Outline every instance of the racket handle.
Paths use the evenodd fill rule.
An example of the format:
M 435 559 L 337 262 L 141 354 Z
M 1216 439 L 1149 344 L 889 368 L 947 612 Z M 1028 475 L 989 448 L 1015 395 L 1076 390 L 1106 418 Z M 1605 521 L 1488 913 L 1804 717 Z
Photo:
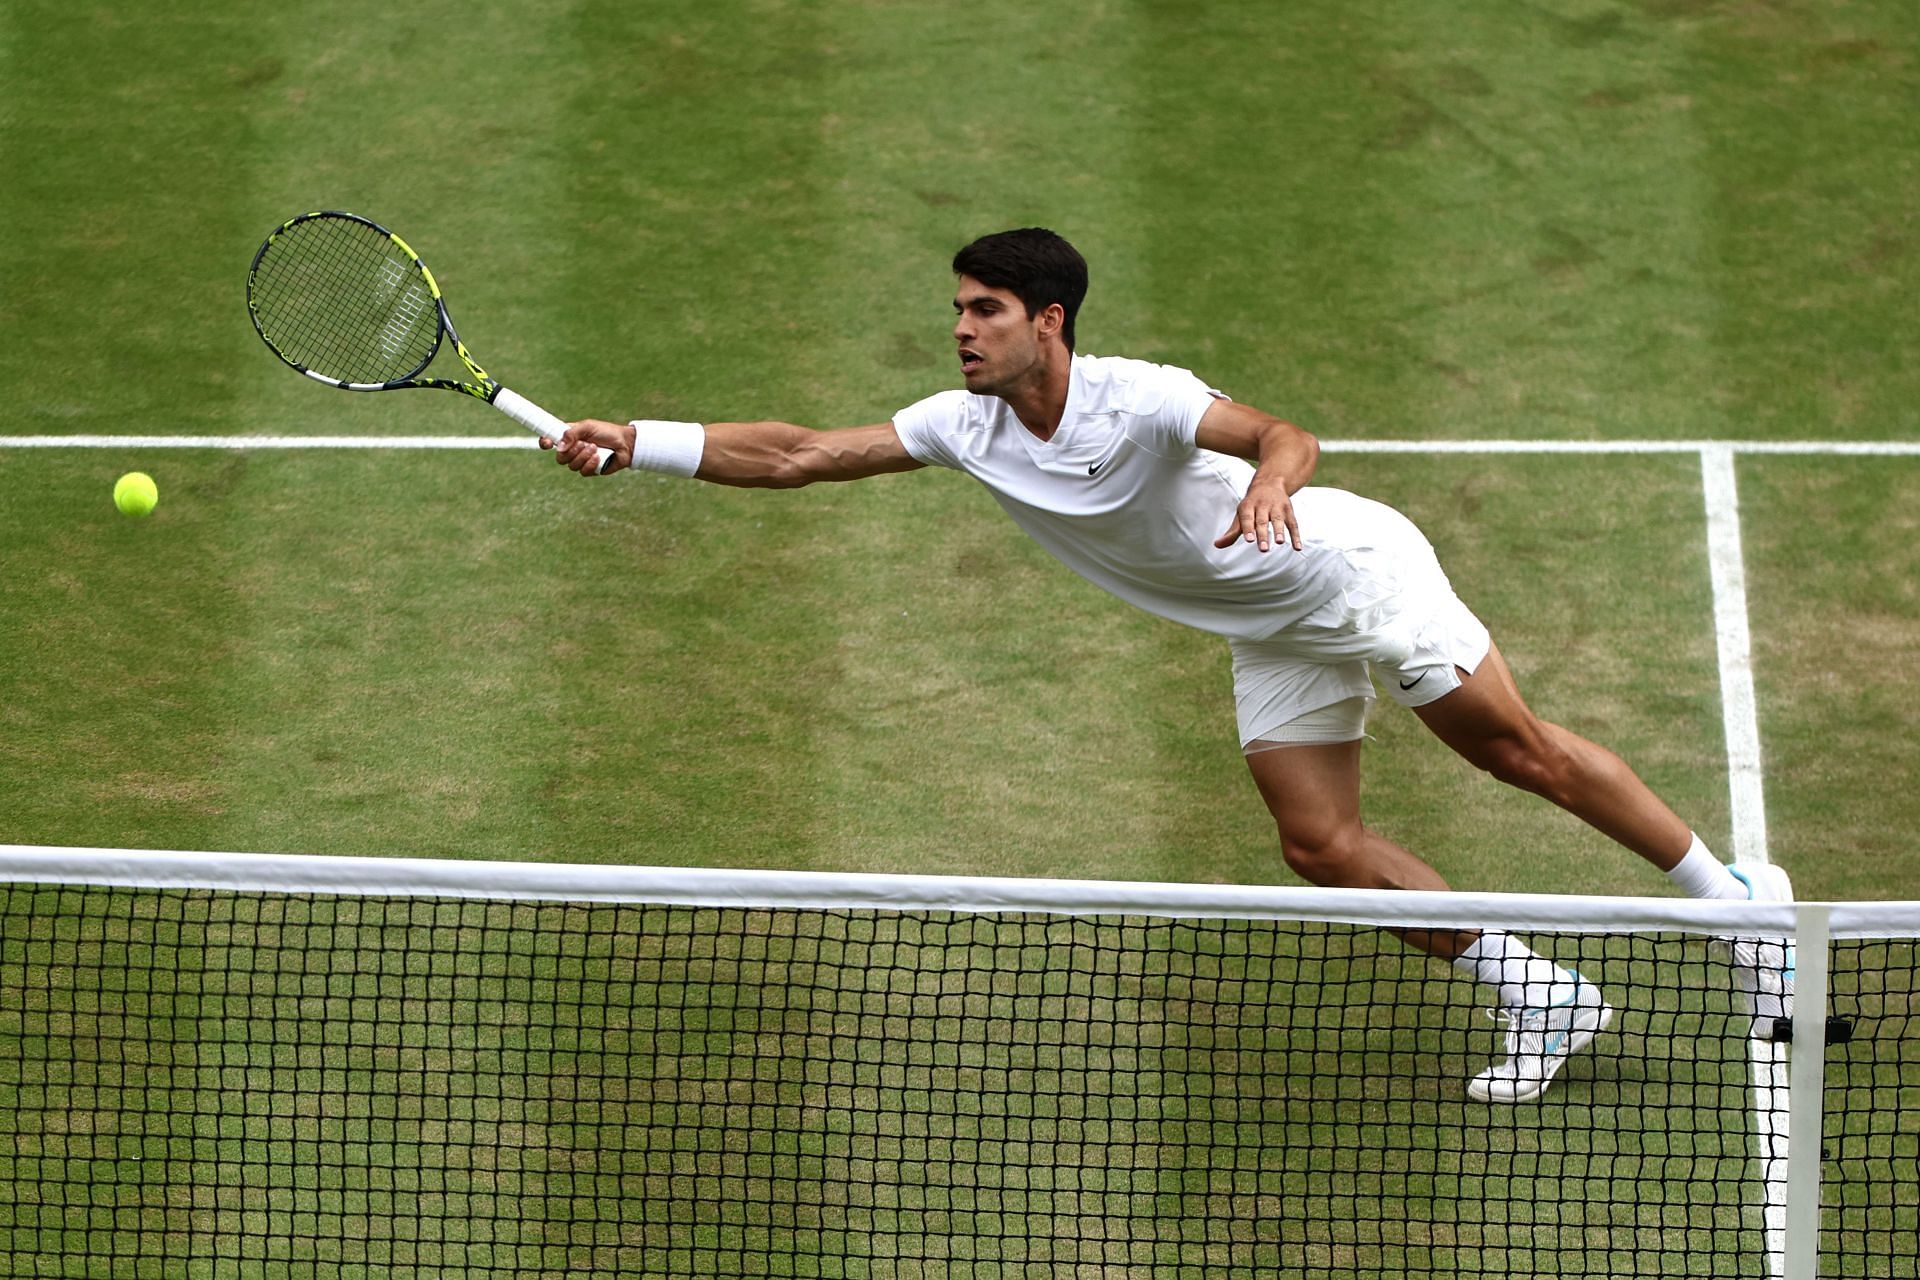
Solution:
M 567 423 L 510 389 L 501 386 L 492 401 L 493 405 L 525 427 L 557 444 L 565 432 Z M 602 473 L 611 457 L 611 451 L 596 447 L 597 461 L 594 470 L 596 475 Z

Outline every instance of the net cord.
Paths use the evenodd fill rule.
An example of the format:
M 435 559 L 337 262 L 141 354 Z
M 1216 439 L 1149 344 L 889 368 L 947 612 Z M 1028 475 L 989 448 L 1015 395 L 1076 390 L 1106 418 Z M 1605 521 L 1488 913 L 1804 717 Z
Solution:
M 1652 930 L 1790 938 L 1797 924 L 1797 904 L 1634 897 L 1413 891 L 1052 879 L 748 870 L 580 864 L 50 847 L 0 844 L 0 882 L 353 895 L 407 895 L 537 901 L 636 902 L 697 906 L 808 909 L 842 908 L 1329 921 L 1346 924 L 1612 933 Z M 1830 934 L 1834 938 L 1920 937 L 1920 901 L 1828 903 Z

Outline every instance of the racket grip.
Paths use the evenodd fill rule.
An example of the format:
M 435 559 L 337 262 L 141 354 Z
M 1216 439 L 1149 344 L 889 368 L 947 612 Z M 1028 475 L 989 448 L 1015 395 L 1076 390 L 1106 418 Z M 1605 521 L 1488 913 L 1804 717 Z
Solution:
M 510 389 L 501 386 L 492 402 L 496 407 L 523 426 L 546 438 L 558 443 L 568 426 L 564 421 Z M 611 450 L 596 448 L 597 460 L 594 474 L 602 474 L 611 456 Z

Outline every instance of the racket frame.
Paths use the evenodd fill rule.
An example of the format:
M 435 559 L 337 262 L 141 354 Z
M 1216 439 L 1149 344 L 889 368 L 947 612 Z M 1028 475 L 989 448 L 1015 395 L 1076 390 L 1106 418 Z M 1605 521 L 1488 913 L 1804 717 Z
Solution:
M 559 418 L 504 387 L 478 364 L 457 333 L 438 283 L 420 255 L 399 235 L 370 218 L 340 210 L 320 210 L 297 215 L 273 230 L 255 254 L 248 273 L 247 296 L 249 318 L 264 343 L 283 363 L 317 382 L 346 391 L 372 392 L 414 388 L 442 389 L 460 392 L 494 406 L 527 428 L 557 442 L 567 425 Z M 438 327 L 432 343 L 421 362 L 402 376 L 382 382 L 352 382 L 326 375 L 304 365 L 279 347 L 268 334 L 259 313 L 255 287 L 261 265 L 278 240 L 299 225 L 320 219 L 343 220 L 359 224 L 386 238 L 402 253 L 427 287 L 437 313 Z M 434 361 L 446 340 L 475 381 L 418 377 Z M 603 470 L 612 454 L 601 448 L 596 472 Z

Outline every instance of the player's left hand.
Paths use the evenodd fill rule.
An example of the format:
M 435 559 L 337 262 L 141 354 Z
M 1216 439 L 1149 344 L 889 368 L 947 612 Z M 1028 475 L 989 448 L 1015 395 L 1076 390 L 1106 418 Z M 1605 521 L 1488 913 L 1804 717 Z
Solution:
M 1304 548 L 1283 478 L 1266 479 L 1257 476 L 1237 508 L 1232 522 L 1214 544 L 1216 548 L 1224 549 L 1241 540 L 1254 543 L 1262 553 L 1281 543 L 1283 529 L 1286 541 L 1297 551 Z

